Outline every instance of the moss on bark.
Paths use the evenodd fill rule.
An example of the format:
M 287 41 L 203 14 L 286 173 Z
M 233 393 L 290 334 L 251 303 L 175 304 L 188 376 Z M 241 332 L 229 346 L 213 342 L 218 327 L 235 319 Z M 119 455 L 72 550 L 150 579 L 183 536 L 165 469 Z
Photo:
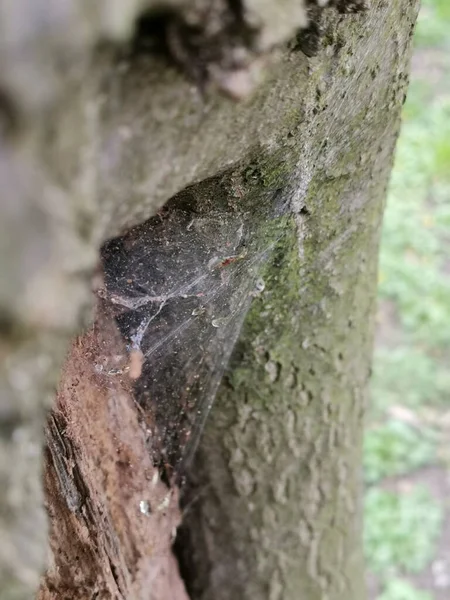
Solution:
M 378 240 L 385 194 L 398 127 L 409 56 L 409 35 L 417 7 L 402 1 L 375 3 L 366 20 L 358 18 L 336 30 L 341 43 L 326 48 L 310 78 L 297 139 L 289 146 L 289 135 L 279 140 L 280 147 L 288 147 L 280 181 L 279 153 L 257 162 L 260 190 L 273 181 L 290 200 L 291 216 L 285 216 L 286 235 L 279 240 L 265 276 L 266 287 L 249 314 L 229 372 L 214 406 L 192 473 L 193 486 L 187 501 L 189 508 L 178 546 L 191 597 L 205 600 L 258 599 L 359 600 L 364 597 L 364 569 L 361 544 L 361 440 L 370 366 L 377 269 Z
M 309 59 L 294 45 L 277 55 L 267 80 L 248 101 L 237 106 L 213 94 L 204 99 L 188 79 L 159 56 L 118 53 L 111 45 L 93 50 L 99 40 L 126 38 L 138 13 L 154 3 L 117 2 L 94 17 L 73 10 L 32 30 L 31 42 L 6 45 L 1 35 L 0 56 L 6 60 L 0 83 L 3 106 L 15 107 L 2 112 L 0 177 L 4 191 L 0 239 L 10 260 L 2 262 L 5 282 L 0 295 L 3 364 L 2 377 L 1 433 L 0 496 L 1 577 L 19 583 L 10 593 L 28 598 L 44 559 L 43 544 L 45 533 L 40 502 L 29 504 L 30 490 L 39 499 L 39 451 L 42 420 L 69 336 L 80 324 L 80 312 L 86 303 L 99 245 L 110 236 L 151 216 L 166 201 L 188 185 L 206 211 L 213 206 L 211 190 L 224 202 L 233 201 L 251 223 L 259 218 L 258 237 L 268 243 L 277 241 L 263 296 L 256 300 L 235 358 L 236 368 L 221 392 L 197 465 L 207 490 L 191 511 L 187 529 L 195 538 L 193 589 L 205 598 L 297 598 L 302 589 L 308 599 L 359 599 L 362 587 L 358 525 L 359 451 L 362 409 L 370 360 L 370 329 L 376 273 L 376 255 L 383 200 L 405 87 L 411 29 L 416 16 L 417 2 L 374 0 L 368 13 L 342 18 L 331 8 L 323 13 L 318 30 L 323 34 L 316 57 Z M 280 35 L 265 16 L 271 43 L 282 42 L 292 26 L 282 19 Z M 279 205 L 281 214 L 266 226 L 260 217 Z M 280 226 L 286 227 L 285 237 L 278 239 Z M 359 3 L 333 2 L 342 8 Z M 27 14 L 27 2 L 16 3 Z

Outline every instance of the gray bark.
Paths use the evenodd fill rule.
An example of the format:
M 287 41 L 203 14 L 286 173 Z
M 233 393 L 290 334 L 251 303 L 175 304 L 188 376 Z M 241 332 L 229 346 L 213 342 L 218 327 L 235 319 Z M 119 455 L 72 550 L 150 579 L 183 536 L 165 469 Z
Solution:
M 150 217 L 169 199 L 187 187 L 204 213 L 231 198 L 243 220 L 258 224 L 256 238 L 275 247 L 266 270 L 264 293 L 254 301 L 233 361 L 234 367 L 217 400 L 191 477 L 202 493 L 189 510 L 182 536 L 182 564 L 194 598 L 361 599 L 364 590 L 360 540 L 360 448 L 363 410 L 369 370 L 378 238 L 384 198 L 406 85 L 411 36 L 418 2 L 374 0 L 368 12 L 342 16 L 333 8 L 312 12 L 321 29 L 317 55 L 309 58 L 299 48 L 309 50 L 306 37 L 283 47 L 297 29 L 306 26 L 304 2 L 287 2 L 283 9 L 268 1 L 245 2 L 239 23 L 243 38 L 230 40 L 227 30 L 218 39 L 210 33 L 233 16 L 234 3 L 220 2 L 204 18 L 203 3 L 170 2 L 177 23 L 196 19 L 202 31 L 200 54 L 208 57 L 204 81 L 237 98 L 255 87 L 254 94 L 236 104 L 212 90 L 204 98 L 186 74 L 158 54 L 125 52 L 122 41 L 128 39 L 136 16 L 156 2 L 100 2 L 95 12 L 78 2 L 0 2 L 0 99 L 1 269 L 0 310 L 2 361 L 0 419 L 0 598 L 29 598 L 45 562 L 46 531 L 40 480 L 42 425 L 70 336 L 91 319 L 90 280 L 98 260 L 98 248 L 106 239 Z M 171 30 L 174 59 L 196 74 L 196 59 L 179 51 L 180 34 Z M 277 222 L 264 220 L 274 205 L 283 206 Z M 255 86 L 261 70 L 267 72 L 265 81 Z M 341 0 L 340 8 L 363 4 Z M 237 46 L 239 61 L 227 60 Z M 36 18 L 41 4 L 47 19 Z
M 343 46 L 325 50 L 310 74 L 294 151 L 285 137 L 281 143 L 283 157 L 293 152 L 292 168 L 282 189 L 292 203 L 292 215 L 286 224 L 286 235 L 266 269 L 264 297 L 255 302 L 246 323 L 229 373 L 213 408 L 191 475 L 193 505 L 189 508 L 179 539 L 181 559 L 192 596 L 208 600 L 255 599 L 349 600 L 365 597 L 363 554 L 361 544 L 361 439 L 370 368 L 377 271 L 377 251 L 385 192 L 399 123 L 399 109 L 406 89 L 409 38 L 417 9 L 409 3 L 376 3 L 367 17 L 343 24 L 335 34 Z

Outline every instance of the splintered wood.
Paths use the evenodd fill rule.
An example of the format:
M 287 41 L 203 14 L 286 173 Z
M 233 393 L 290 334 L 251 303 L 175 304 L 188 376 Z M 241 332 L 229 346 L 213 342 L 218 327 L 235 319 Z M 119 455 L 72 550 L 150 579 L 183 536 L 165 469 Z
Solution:
M 133 354 L 128 357 L 113 319 L 101 304 L 94 326 L 84 335 L 74 341 L 65 364 L 55 407 L 49 418 L 46 434 L 45 487 L 50 524 L 50 546 L 52 554 L 49 570 L 43 578 L 38 600 L 106 599 L 140 600 L 187 600 L 187 595 L 171 550 L 177 526 L 180 522 L 177 488 L 167 486 L 161 479 L 148 451 L 145 427 L 139 422 L 139 409 L 132 397 L 132 380 L 139 376 L 143 358 Z

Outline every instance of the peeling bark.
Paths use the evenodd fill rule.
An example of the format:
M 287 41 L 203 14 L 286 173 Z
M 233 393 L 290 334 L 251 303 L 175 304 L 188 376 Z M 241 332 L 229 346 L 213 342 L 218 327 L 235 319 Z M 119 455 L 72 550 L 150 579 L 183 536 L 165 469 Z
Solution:
M 46 431 L 47 445 L 45 472 L 46 502 L 51 524 L 50 540 L 53 558 L 38 596 L 43 600 L 62 598 L 84 599 L 89 598 L 153 598 L 160 600 L 184 600 L 188 597 L 177 574 L 177 566 L 170 550 L 175 531 L 180 522 L 177 489 L 162 482 L 148 452 L 145 429 L 141 426 L 131 391 L 131 379 L 125 370 L 123 376 L 108 377 L 108 368 L 123 370 L 129 360 L 111 316 L 100 305 L 95 326 L 74 342 L 64 368 L 55 406 L 50 415 Z M 98 365 L 104 365 L 105 369 L 99 372 Z

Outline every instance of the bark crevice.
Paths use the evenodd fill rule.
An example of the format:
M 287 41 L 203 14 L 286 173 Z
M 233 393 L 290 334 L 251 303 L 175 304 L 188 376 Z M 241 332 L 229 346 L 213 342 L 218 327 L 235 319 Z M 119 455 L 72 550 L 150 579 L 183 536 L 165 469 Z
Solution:
M 108 239 L 153 216 L 174 195 L 152 230 L 163 240 L 165 228 L 176 251 L 191 245 L 206 279 L 226 289 L 218 316 L 199 301 L 210 288 L 173 295 L 174 287 L 138 293 L 161 299 L 160 330 L 193 320 L 198 326 L 196 339 L 212 341 L 208 369 L 219 358 L 222 331 L 236 338 L 247 315 L 227 385 L 223 385 L 191 477 L 201 496 L 190 507 L 185 525 L 195 546 L 189 588 L 203 600 L 317 598 L 361 598 L 362 580 L 350 580 L 360 547 L 353 527 L 331 534 L 321 525 L 359 514 L 358 481 L 360 418 L 368 372 L 378 233 L 384 194 L 405 90 L 411 28 L 416 16 L 415 2 L 374 0 L 368 13 L 340 18 L 334 9 L 323 9 L 318 32 L 276 55 L 271 53 L 304 26 L 305 3 L 288 0 L 285 12 L 268 0 L 241 3 L 257 35 L 226 36 L 225 54 L 214 44 L 214 24 L 224 11 L 237 20 L 229 2 L 218 2 L 209 14 L 203 2 L 174 2 L 182 21 L 171 43 L 179 63 L 201 61 L 198 82 L 205 76 L 234 97 L 246 96 L 268 60 L 269 77 L 246 102 L 235 104 L 210 93 L 201 99 L 195 86 L 155 51 L 121 55 L 138 15 L 161 2 L 97 2 L 98 15 L 75 11 L 36 25 L 30 45 L 4 46 L 5 36 L 0 36 L 0 58 L 8 68 L 0 74 L 7 115 L 1 134 L 0 179 L 3 191 L 0 241 L 3 273 L 8 285 L 0 290 L 2 377 L 1 435 L 0 496 L 7 509 L 0 516 L 0 575 L 16 596 L 28 598 L 42 566 L 45 528 L 40 496 L 39 453 L 43 417 L 53 398 L 53 386 L 71 334 L 80 329 L 80 314 L 90 302 L 89 282 L 98 260 L 98 248 Z M 173 584 L 184 595 L 170 549 L 172 530 L 180 520 L 176 487 L 168 498 L 171 473 L 151 487 L 157 470 L 180 449 L 154 459 L 147 437 L 157 410 L 151 410 L 148 428 L 134 399 L 142 351 L 159 363 L 158 349 L 134 347 L 142 314 L 129 332 L 123 322 L 120 337 L 106 297 L 97 306 L 97 322 L 72 343 L 53 415 L 58 426 L 46 429 L 54 449 L 45 456 L 45 483 L 52 526 L 52 562 L 41 588 L 42 598 L 136 596 L 152 583 L 154 596 L 161 600 Z M 188 286 L 181 276 L 196 266 L 181 263 L 164 273 Z M 196 223 L 208 226 L 219 223 L 206 242 L 194 236 Z M 161 428 L 188 438 L 188 416 L 180 431 L 166 422 Z M 331 3 L 346 12 L 365 3 L 344 0 Z M 205 34 L 200 45 L 191 36 L 198 25 Z M 154 505 L 169 509 L 161 523 Z M 16 549 L 26 546 L 28 551 L 20 558 Z M 184 36 L 186 23 L 196 26 Z M 335 460 L 330 449 L 343 451 Z M 104 38 L 109 43 L 92 52 Z M 357 359 L 347 351 L 356 347 Z

